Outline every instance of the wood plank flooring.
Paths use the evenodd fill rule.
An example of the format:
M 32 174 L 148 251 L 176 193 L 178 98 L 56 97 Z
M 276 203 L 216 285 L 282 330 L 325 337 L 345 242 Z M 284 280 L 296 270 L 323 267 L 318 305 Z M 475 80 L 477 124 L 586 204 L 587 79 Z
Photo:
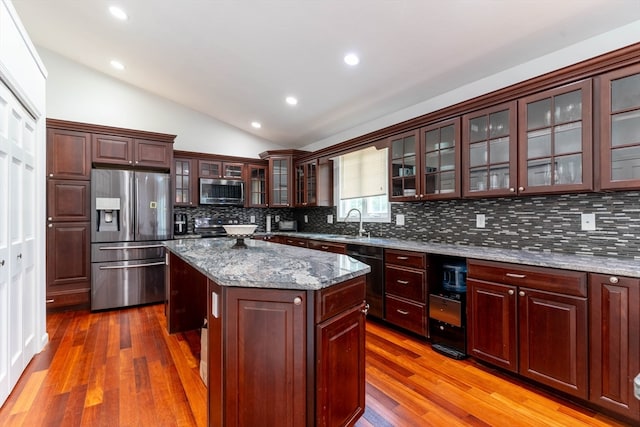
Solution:
M 204 426 L 206 422 L 206 389 L 199 377 L 200 342 L 198 332 L 168 335 L 162 304 L 100 313 L 74 312 L 50 314 L 46 320 L 50 342 L 30 364 L 7 401 L 0 410 L 0 426 Z M 529 386 L 469 360 L 456 361 L 434 353 L 428 343 L 373 322 L 367 322 L 367 412 L 357 423 L 357 427 L 418 426 L 622 426 L 628 425 L 598 413 L 544 393 L 536 392 Z

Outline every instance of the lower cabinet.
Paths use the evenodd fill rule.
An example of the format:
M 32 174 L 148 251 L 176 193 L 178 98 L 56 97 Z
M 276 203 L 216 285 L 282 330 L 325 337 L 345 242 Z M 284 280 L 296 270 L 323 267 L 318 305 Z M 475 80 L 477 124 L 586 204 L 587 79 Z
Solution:
M 468 260 L 468 349 L 474 357 L 504 368 L 571 395 L 584 399 L 588 399 L 588 343 L 587 282 L 585 273 L 563 270 L 508 264 L 486 261 Z
M 353 426 L 365 410 L 365 282 L 363 276 L 317 291 L 223 287 L 208 279 L 208 362 L 209 426 Z
M 596 274 L 589 274 L 590 353 L 590 401 L 602 407 L 640 422 L 640 400 L 634 397 L 634 379 L 640 372 L 640 279 Z

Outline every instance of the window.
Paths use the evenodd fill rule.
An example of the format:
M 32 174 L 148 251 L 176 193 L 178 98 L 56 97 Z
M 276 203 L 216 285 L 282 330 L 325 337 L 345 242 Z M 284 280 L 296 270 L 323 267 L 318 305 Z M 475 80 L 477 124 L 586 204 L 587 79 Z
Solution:
M 347 213 L 353 208 L 357 208 L 362 214 L 362 220 L 368 222 L 390 222 L 390 205 L 388 199 L 388 149 L 377 150 L 374 146 L 369 148 L 346 154 L 334 160 L 334 180 L 335 184 L 334 195 L 337 201 L 337 221 L 344 221 Z M 348 220 L 358 220 L 357 214 L 352 213 Z

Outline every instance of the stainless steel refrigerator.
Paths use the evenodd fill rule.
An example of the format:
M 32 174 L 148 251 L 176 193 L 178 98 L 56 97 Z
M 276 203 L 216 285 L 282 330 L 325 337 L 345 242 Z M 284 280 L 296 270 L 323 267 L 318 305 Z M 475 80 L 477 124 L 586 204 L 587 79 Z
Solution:
M 170 175 L 165 173 L 104 169 L 93 169 L 91 183 L 91 213 L 92 217 L 91 252 L 92 273 L 91 302 L 91 310 L 99 310 L 151 303 L 164 301 L 165 296 L 165 261 L 164 248 L 161 241 L 171 238 L 171 216 Z

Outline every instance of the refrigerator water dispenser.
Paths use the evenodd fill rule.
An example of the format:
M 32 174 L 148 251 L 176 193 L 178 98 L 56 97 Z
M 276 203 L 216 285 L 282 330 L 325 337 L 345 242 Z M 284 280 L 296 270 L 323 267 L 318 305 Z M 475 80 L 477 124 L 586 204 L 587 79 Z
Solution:
M 96 197 L 97 229 L 98 232 L 105 231 L 120 231 L 120 198 L 108 198 Z

